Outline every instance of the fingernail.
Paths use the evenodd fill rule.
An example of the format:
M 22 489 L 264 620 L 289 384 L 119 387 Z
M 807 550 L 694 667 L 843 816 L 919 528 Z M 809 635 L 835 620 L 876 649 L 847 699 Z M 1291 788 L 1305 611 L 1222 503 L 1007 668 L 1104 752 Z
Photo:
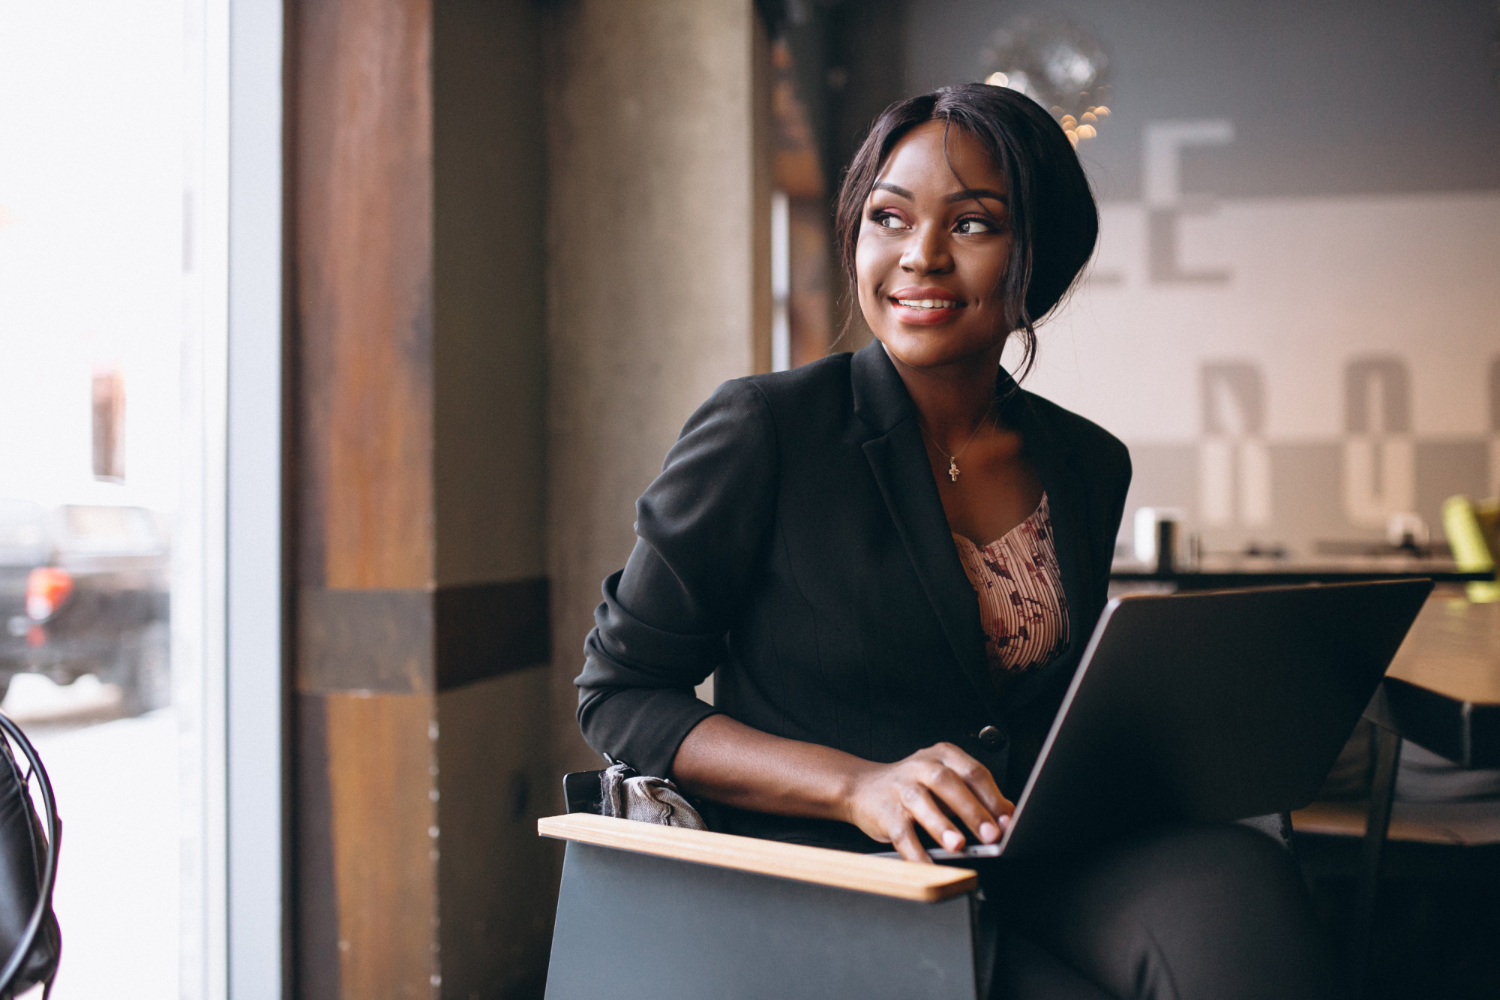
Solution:
M 995 841 L 999 836 L 999 828 L 994 824 L 986 822 L 981 825 L 979 832 L 980 838 L 984 841 L 988 843 Z
M 1002 828 L 1010 826 L 1011 821 L 1011 815 L 1005 815 L 998 818 L 998 822 Z
M 955 831 L 949 830 L 943 834 L 942 839 L 945 846 L 949 851 L 957 851 L 963 846 L 963 839 L 961 835 Z

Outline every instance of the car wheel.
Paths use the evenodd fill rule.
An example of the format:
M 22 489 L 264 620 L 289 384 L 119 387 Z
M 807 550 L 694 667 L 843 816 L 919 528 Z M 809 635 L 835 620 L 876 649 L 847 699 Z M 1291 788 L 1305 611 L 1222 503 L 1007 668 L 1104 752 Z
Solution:
M 126 709 L 130 715 L 142 714 L 168 705 L 171 701 L 170 654 L 170 631 L 166 622 L 154 622 L 141 630 L 131 647 L 132 659 L 120 678 L 124 693 Z

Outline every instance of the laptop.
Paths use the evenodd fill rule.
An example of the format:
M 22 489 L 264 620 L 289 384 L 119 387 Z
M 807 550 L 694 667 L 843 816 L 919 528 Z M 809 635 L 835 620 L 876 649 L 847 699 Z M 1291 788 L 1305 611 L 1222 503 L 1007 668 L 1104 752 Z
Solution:
M 1418 579 L 1164 595 L 1129 595 L 1110 600 L 1097 625 L 1001 841 L 955 853 L 934 849 L 933 860 L 956 862 L 979 858 L 1036 856 L 1078 849 L 1136 828 L 1160 823 L 1230 821 L 1299 809 L 1313 800 L 1430 592 L 1431 580 Z

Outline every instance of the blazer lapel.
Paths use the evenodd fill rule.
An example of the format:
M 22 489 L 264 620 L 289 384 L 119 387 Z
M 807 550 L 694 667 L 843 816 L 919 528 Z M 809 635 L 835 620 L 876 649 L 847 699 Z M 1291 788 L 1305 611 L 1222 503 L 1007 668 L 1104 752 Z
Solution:
M 998 389 L 1004 400 L 1004 418 L 1022 431 L 1026 449 L 1037 471 L 1048 498 L 1053 530 L 1053 539 L 1069 616 L 1069 642 L 1067 648 L 1049 666 L 1009 689 L 1006 708 L 1013 712 L 1050 687 L 1061 673 L 1069 678 L 1092 634 L 1086 627 L 1093 622 L 1099 609 L 1092 607 L 1093 566 L 1087 542 L 1090 536 L 1086 489 L 1071 462 L 1071 453 L 1064 443 L 1040 420 L 1026 393 L 1020 391 L 1004 371 Z
M 852 360 L 856 410 L 878 435 L 863 443 L 864 453 L 921 584 L 948 639 L 962 672 L 968 677 L 991 715 L 999 718 L 999 706 L 990 678 L 976 596 L 960 562 L 928 462 L 908 394 L 878 340 L 857 353 Z

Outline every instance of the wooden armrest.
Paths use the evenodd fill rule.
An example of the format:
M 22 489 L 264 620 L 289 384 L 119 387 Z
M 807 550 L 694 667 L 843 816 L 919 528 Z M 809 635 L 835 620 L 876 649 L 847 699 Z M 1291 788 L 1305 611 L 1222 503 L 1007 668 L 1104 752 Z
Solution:
M 920 902 L 936 902 L 976 889 L 976 872 L 965 868 L 919 864 L 828 849 L 580 813 L 539 818 L 538 831 L 541 836 L 578 842 Z

